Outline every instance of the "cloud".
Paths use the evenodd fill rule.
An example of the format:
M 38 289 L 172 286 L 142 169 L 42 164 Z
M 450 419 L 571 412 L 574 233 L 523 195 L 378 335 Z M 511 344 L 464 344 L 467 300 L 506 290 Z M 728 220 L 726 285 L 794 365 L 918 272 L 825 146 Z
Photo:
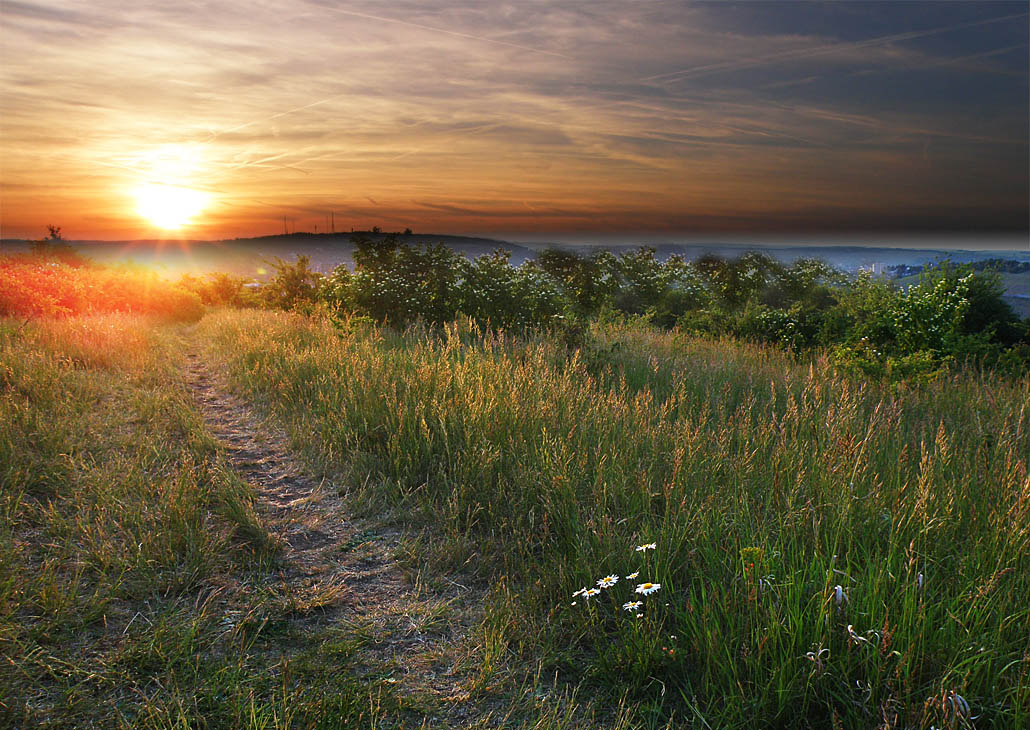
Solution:
M 559 58 L 570 58 L 567 55 L 553 51 L 528 46 L 485 36 L 462 32 L 453 29 L 437 27 L 415 23 L 401 19 L 343 9 L 326 3 L 314 2 L 313 3 L 331 12 L 363 19 L 375 21 L 379 23 L 395 24 L 433 33 L 445 34 L 454 37 L 492 44 L 543 55 Z
M 710 4 L 532 1 L 504 4 L 399 0 L 388 9 L 370 0 L 334 5 L 269 0 L 175 3 L 117 0 L 39 5 L 17 0 L 0 6 L 5 46 L 0 78 L 0 152 L 4 160 L 5 227 L 38 225 L 36 219 L 84 214 L 102 196 L 112 211 L 124 203 L 127 188 L 146 177 L 145 153 L 164 144 L 200 149 L 196 184 L 220 191 L 218 218 L 267 220 L 269 206 L 305 212 L 339 204 L 364 215 L 471 224 L 478 220 L 507 219 L 523 225 L 644 223 L 725 220 L 756 221 L 815 203 L 869 211 L 936 200 L 957 206 L 986 192 L 1010 201 L 1026 191 L 1026 73 L 1003 61 L 1026 45 L 996 16 L 874 33 L 835 33 L 798 22 L 788 33 L 767 29 L 755 19 L 758 7 Z M 953 47 L 926 44 L 938 35 L 956 41 Z M 48 196 L 32 186 L 40 177 L 51 181 Z M 138 225 L 124 209 L 126 231 Z
M 891 34 L 850 42 L 835 42 L 791 48 L 785 50 L 742 58 L 737 58 L 704 65 L 690 67 L 645 77 L 639 81 L 659 81 L 666 82 L 684 79 L 688 77 L 726 71 L 734 71 L 783 62 L 816 57 L 827 57 L 831 60 L 852 62 L 859 58 L 868 60 L 867 51 L 872 48 L 890 45 L 973 27 L 1009 21 L 1027 17 L 1030 13 L 1018 13 L 922 30 Z

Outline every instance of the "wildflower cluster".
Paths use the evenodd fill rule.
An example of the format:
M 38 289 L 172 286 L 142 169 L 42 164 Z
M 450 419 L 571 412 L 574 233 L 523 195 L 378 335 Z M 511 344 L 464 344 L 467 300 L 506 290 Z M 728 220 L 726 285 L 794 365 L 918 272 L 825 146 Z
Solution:
M 600 595 L 603 590 L 611 589 L 620 582 L 620 576 L 616 574 L 611 574 L 596 580 L 596 587 L 583 587 L 573 593 L 572 598 L 582 598 L 587 601 L 596 596 Z M 647 581 L 647 582 L 638 583 L 634 589 L 635 594 L 644 597 L 652 595 L 663 587 L 660 583 Z M 622 609 L 640 618 L 644 617 L 642 611 L 645 603 L 641 600 L 630 600 L 622 603 Z M 643 553 L 656 549 L 656 543 L 652 542 L 636 546 L 634 552 Z M 625 581 L 632 581 L 638 578 L 641 571 L 637 570 L 622 577 Z M 579 602 L 574 600 L 571 605 L 576 606 Z

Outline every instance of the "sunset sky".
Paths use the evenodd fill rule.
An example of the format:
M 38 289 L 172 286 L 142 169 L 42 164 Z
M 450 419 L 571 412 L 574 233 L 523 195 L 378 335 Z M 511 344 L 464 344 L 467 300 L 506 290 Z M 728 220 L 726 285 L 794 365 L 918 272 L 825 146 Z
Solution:
M 954 230 L 1026 232 L 1028 221 L 1028 36 L 1028 3 L 719 3 L 596 0 L 485 2 L 269 0 L 44 2 L 4 0 L 0 4 L 0 180 L 2 237 L 41 237 L 48 222 L 61 226 L 70 238 L 236 237 L 282 232 L 284 215 L 291 230 L 324 230 L 331 211 L 338 229 L 411 227 L 420 232 L 520 235 L 579 235 L 654 232 L 672 235 Z

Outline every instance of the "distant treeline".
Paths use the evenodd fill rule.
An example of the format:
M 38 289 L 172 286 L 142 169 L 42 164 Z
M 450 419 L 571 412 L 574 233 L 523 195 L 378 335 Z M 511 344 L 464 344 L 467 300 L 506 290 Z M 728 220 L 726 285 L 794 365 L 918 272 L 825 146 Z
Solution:
M 968 264 L 969 269 L 976 271 L 984 271 L 1001 273 L 1020 274 L 1030 272 L 1030 261 L 1021 261 L 1012 259 L 990 258 Z M 923 266 L 904 264 L 886 267 L 896 279 L 912 275 L 918 274 L 925 269 L 932 269 L 936 265 L 930 264 Z
M 504 250 L 470 260 L 443 245 L 410 245 L 395 235 L 373 239 L 355 236 L 354 270 L 341 265 L 325 276 L 313 270 L 305 255 L 292 262 L 274 259 L 275 274 L 264 284 L 222 273 L 202 278 L 187 275 L 167 292 L 146 275 L 137 301 L 159 301 L 162 312 L 175 300 L 192 312 L 194 300 L 207 305 L 260 306 L 361 317 L 400 328 L 417 321 L 432 327 L 466 315 L 483 328 L 517 331 L 548 328 L 575 342 L 592 318 L 632 318 L 660 327 L 703 336 L 732 337 L 775 344 L 796 352 L 820 348 L 829 351 L 842 367 L 889 379 L 932 378 L 954 362 L 972 362 L 1022 373 L 1030 371 L 1030 320 L 1020 320 L 1003 298 L 997 261 L 958 266 L 946 262 L 923 270 L 919 282 L 904 289 L 864 272 L 854 278 L 816 259 L 798 259 L 788 266 L 763 253 L 749 252 L 731 260 L 708 254 L 690 262 L 676 255 L 659 262 L 655 249 L 644 247 L 618 255 L 602 249 L 587 256 L 553 248 L 516 267 Z M 0 292 L 15 282 L 19 297 L 42 297 L 55 312 L 102 309 L 109 300 L 131 309 L 137 299 L 123 282 L 113 298 L 99 292 L 114 287 L 113 281 L 90 273 L 96 283 L 72 287 L 74 296 L 54 296 L 59 278 L 74 280 L 73 269 L 96 271 L 81 261 L 59 261 L 38 251 L 35 256 L 0 268 Z M 25 313 L 26 306 L 0 294 L 0 314 Z M 87 301 L 90 291 L 98 293 L 95 301 Z
M 972 269 L 978 271 L 995 271 L 1001 273 L 1008 273 L 1017 274 L 1030 272 L 1030 261 L 1020 261 L 1008 259 L 992 258 L 970 264 Z

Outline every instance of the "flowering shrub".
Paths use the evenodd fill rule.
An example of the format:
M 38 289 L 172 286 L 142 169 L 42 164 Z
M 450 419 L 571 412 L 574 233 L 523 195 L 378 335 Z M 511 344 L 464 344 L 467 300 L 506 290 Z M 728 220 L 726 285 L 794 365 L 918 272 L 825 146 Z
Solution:
M 503 328 L 523 328 L 547 323 L 559 315 L 564 308 L 560 292 L 549 278 L 529 267 L 511 267 L 508 252 L 498 251 L 492 255 L 480 257 L 472 261 L 461 260 L 462 284 L 460 290 L 460 310 L 481 324 L 487 324 Z
M 400 326 L 418 318 L 437 324 L 453 320 L 458 311 L 460 302 L 458 263 L 459 255 L 442 245 L 420 248 L 398 244 L 395 238 L 389 237 L 383 241 L 371 242 L 359 242 L 354 255 L 356 269 L 350 280 L 350 301 L 358 312 Z
M 1026 331 L 1001 296 L 1002 291 L 996 277 L 988 273 L 975 272 L 967 267 L 956 268 L 946 263 L 922 273 L 918 283 L 903 291 L 863 275 L 850 287 L 844 290 L 839 312 L 842 316 L 834 350 L 835 361 L 844 368 L 892 381 L 928 381 L 938 378 L 953 361 L 970 357 L 987 364 L 999 365 L 1012 372 L 1026 371 L 1030 363 L 1018 343 L 1021 334 L 1025 337 Z
M 519 328 L 548 323 L 564 309 L 561 294 L 548 277 L 529 267 L 513 267 L 506 252 L 501 251 L 469 261 L 444 246 L 417 247 L 400 244 L 394 237 L 379 240 L 358 240 L 354 256 L 355 268 L 353 273 L 344 266 L 337 267 L 321 284 L 321 297 L 332 309 L 349 311 L 402 327 L 417 318 L 436 325 L 451 321 L 462 312 L 481 325 Z

